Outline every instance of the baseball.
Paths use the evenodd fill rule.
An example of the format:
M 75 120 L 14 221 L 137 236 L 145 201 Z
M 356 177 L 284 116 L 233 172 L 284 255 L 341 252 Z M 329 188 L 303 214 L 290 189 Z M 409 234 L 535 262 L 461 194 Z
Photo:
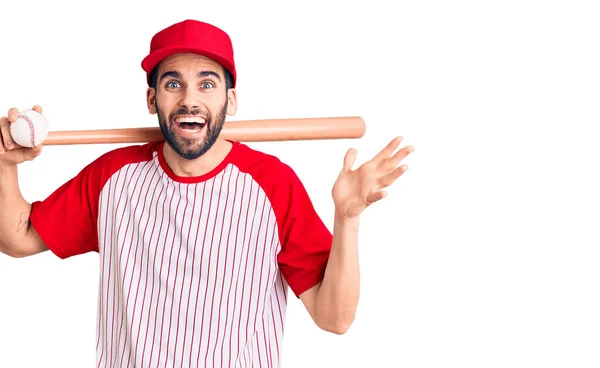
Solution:
M 33 147 L 38 145 L 44 141 L 48 134 L 48 123 L 45 117 L 41 114 L 31 109 L 20 111 L 17 117 L 17 120 L 10 125 L 10 132 L 13 139 L 16 143 L 24 147 Z

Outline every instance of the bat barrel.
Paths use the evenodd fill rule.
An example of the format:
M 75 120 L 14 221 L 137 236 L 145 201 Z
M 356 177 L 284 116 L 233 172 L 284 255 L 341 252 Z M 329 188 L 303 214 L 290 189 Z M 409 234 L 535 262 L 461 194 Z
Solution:
M 347 139 L 360 138 L 364 135 L 366 128 L 364 120 L 357 116 L 339 117 L 251 120 L 231 122 L 225 122 L 220 136 L 230 140 L 251 142 L 268 141 L 310 140 L 329 139 Z M 92 130 L 50 131 L 42 144 L 46 145 L 102 144 L 121 143 L 145 143 L 165 140 L 159 127 L 146 127 L 144 128 L 131 128 Z

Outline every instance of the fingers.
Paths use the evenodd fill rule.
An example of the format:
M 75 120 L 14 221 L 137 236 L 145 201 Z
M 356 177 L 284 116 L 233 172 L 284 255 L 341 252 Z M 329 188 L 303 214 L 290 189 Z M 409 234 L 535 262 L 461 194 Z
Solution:
M 41 143 L 40 145 L 30 148 L 28 148 L 21 150 L 22 154 L 22 162 L 27 161 L 31 161 L 33 160 L 41 154 L 43 146 Z
M 357 151 L 354 149 L 349 149 L 346 154 L 344 160 L 343 170 L 346 171 L 351 171 L 356 159 L 357 155 Z
M 390 158 L 381 162 L 380 167 L 387 171 L 390 171 L 397 167 L 398 165 L 406 156 L 414 151 L 414 146 L 407 146 L 396 152 L 391 158 Z
M 392 154 L 399 146 L 403 139 L 403 137 L 399 136 L 397 136 L 384 147 L 374 158 L 375 161 L 378 161 L 389 158 Z
M 10 122 L 12 122 L 16 121 L 19 111 L 18 109 L 13 107 L 13 108 L 10 109 L 8 113 L 8 118 Z M 41 114 L 43 111 L 42 107 L 38 105 L 34 105 L 31 109 Z
M 19 110 L 15 108 L 11 108 L 8 113 L 8 119 L 11 123 L 16 121 L 17 119 L 18 113 L 19 115 Z
M 389 194 L 385 191 L 378 191 L 371 193 L 367 198 L 367 202 L 369 205 L 374 203 L 386 197 Z
M 0 155 L 2 155 L 8 151 L 18 148 L 23 148 L 14 142 L 11 135 L 10 130 L 10 124 L 16 121 L 19 113 L 19 109 L 12 107 L 14 108 L 9 109 L 7 117 L 0 117 Z M 27 156 L 22 156 L 23 160 L 31 160 L 36 157 L 41 153 L 41 147 L 33 150 L 26 150 L 20 153 Z M 38 105 L 34 105 L 32 109 L 37 112 L 41 114 L 43 110 L 42 107 Z
M 45 147 L 41 144 L 38 145 L 34 147 L 30 148 L 29 148 L 23 151 L 23 157 L 26 161 L 30 161 L 42 154 L 42 148 L 44 148 Z
M 15 146 L 10 133 L 10 123 L 7 117 L 2 117 L 0 120 L 0 139 L 1 137 L 0 146 L 1 152 L 4 152 L 13 149 Z
M 382 177 L 372 191 L 367 197 L 367 203 L 371 204 L 380 200 L 387 197 L 388 193 L 382 189 L 391 185 L 404 173 L 408 170 L 408 166 L 406 164 L 399 167 L 393 171 Z
M 396 169 L 380 178 L 378 182 L 380 188 L 383 188 L 391 185 L 403 174 L 408 170 L 408 165 L 404 164 Z
M 10 123 L 16 121 L 18 114 L 18 110 L 15 108 L 11 108 L 8 112 L 8 117 L 4 117 L 0 118 L 0 135 L 2 139 L 1 144 L 4 150 L 7 151 L 11 150 L 15 148 L 15 143 L 12 138 L 10 131 Z

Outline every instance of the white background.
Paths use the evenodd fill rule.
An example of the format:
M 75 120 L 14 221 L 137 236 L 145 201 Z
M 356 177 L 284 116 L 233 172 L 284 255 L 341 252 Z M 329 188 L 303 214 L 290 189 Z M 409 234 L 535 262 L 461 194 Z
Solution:
M 247 1 L 144 1 L 135 6 L 126 1 L 98 2 L 16 1 L 0 5 L 0 115 L 13 106 L 22 109 L 41 104 L 53 130 L 156 126 L 156 116 L 146 113 L 145 78 L 139 63 L 146 54 L 153 33 L 188 17 L 211 22 L 226 30 L 233 39 L 239 76 L 239 111 L 231 120 L 362 115 L 368 130 L 362 139 L 249 144 L 253 147 L 276 155 L 298 171 L 326 224 L 332 226 L 331 188 L 348 147 L 358 148 L 357 165 L 369 159 L 397 134 L 417 149 L 406 161 L 411 169 L 391 188 L 389 197 L 363 213 L 360 233 L 361 299 L 355 323 L 346 335 L 331 335 L 316 328 L 298 300 L 291 298 L 283 350 L 283 367 L 600 367 L 600 179 L 598 174 L 600 97 L 600 13 L 594 1 L 371 1 L 333 1 L 270 2 Z M 18 260 L 0 254 L 0 367 L 94 367 L 98 276 L 98 254 L 89 254 L 62 261 L 49 253 Z M 116 145 L 45 147 L 41 157 L 18 168 L 21 188 L 27 201 L 42 199 L 91 161 Z

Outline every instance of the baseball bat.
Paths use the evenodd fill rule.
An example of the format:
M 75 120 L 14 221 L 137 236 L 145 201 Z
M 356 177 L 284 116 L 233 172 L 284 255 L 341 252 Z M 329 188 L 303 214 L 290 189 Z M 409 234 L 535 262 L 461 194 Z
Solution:
M 231 140 L 252 142 L 267 141 L 310 140 L 359 138 L 364 135 L 366 128 L 364 120 L 358 116 L 350 116 L 348 117 L 297 118 L 278 119 L 244 120 L 229 122 L 225 122 L 221 132 L 220 137 Z M 115 143 L 142 143 L 160 141 L 165 139 L 159 127 L 145 127 L 143 128 L 131 128 L 88 130 L 50 131 L 42 144 L 47 145 L 101 144 Z

